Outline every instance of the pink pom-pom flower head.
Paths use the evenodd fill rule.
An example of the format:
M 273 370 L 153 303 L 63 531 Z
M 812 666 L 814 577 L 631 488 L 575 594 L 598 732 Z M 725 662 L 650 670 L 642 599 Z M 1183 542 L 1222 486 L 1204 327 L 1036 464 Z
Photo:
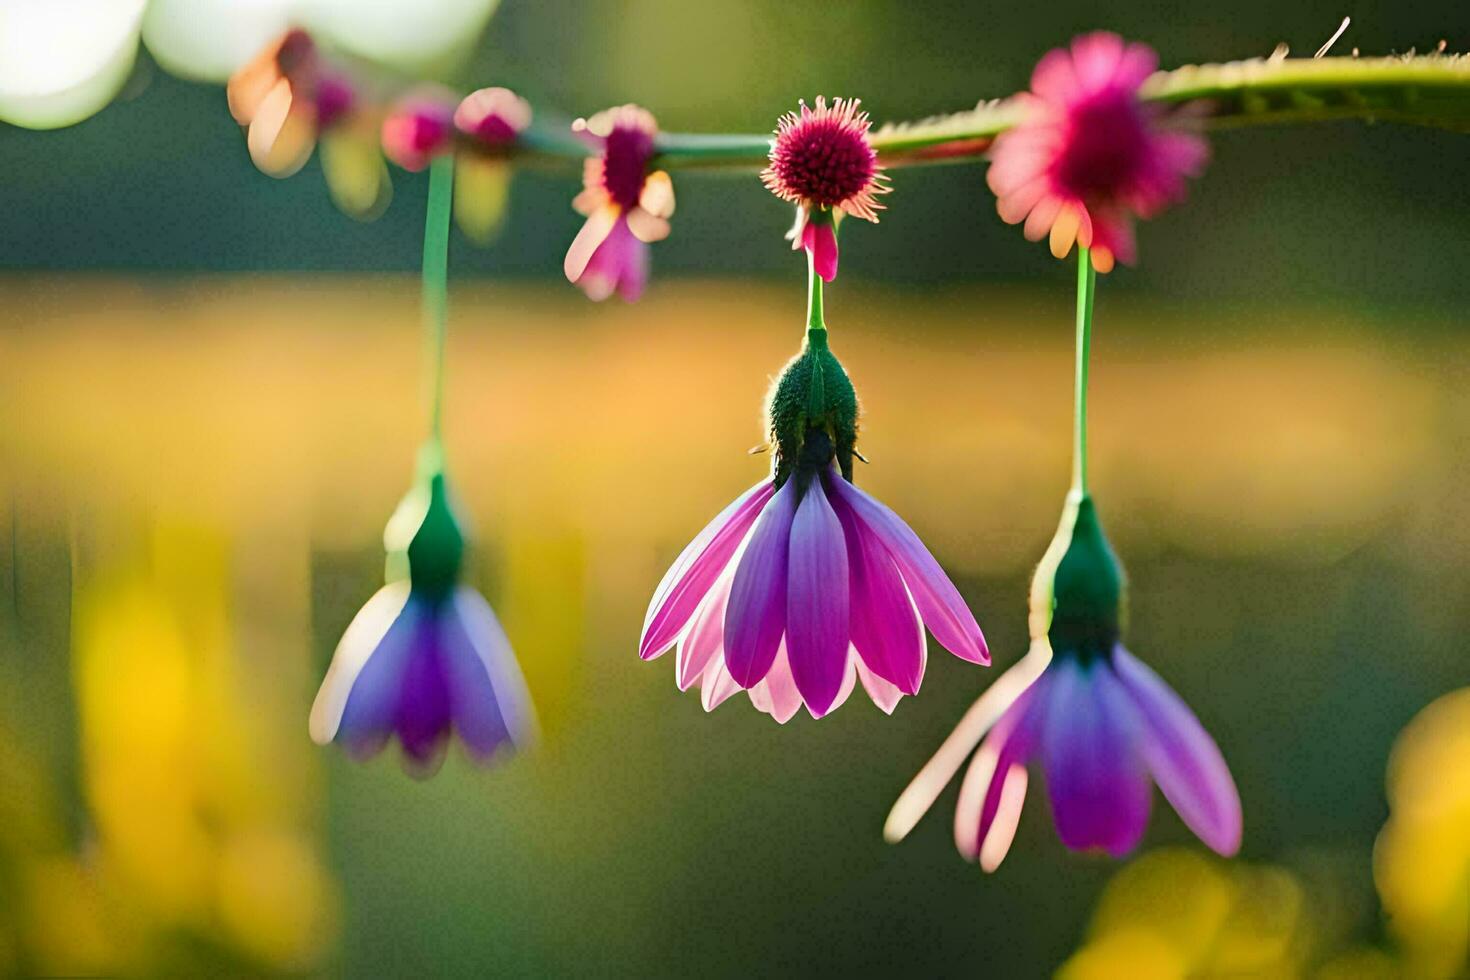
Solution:
M 772 475 L 740 496 L 689 544 L 668 571 L 650 603 L 640 640 L 639 655 L 650 660 L 677 646 L 676 681 L 681 691 L 699 685 L 706 711 L 744 689 L 756 707 L 784 724 L 804 705 L 813 717 L 822 717 L 843 703 L 858 682 L 881 709 L 891 713 L 901 696 L 918 692 L 926 666 L 925 627 L 952 653 L 970 662 L 987 664 L 990 658 L 981 630 L 957 590 L 917 535 L 893 511 L 852 484 L 857 408 L 853 386 L 827 346 L 825 329 L 812 329 L 805 350 L 789 364 L 773 388 L 767 411 L 773 451 Z
M 588 218 L 566 254 L 564 274 L 593 300 L 602 300 L 616 292 L 627 301 L 637 300 L 646 284 L 648 269 L 647 245 L 667 237 L 675 204 L 672 183 L 666 172 L 649 170 L 655 153 L 656 121 L 649 112 L 635 105 L 623 105 L 574 123 L 574 130 L 601 152 L 584 163 L 584 190 L 574 199 L 573 208 Z
M 1209 148 L 1201 135 L 1179 130 L 1160 108 L 1143 103 L 1138 96 L 1142 85 L 1158 66 L 1155 51 L 1140 43 L 1126 43 L 1115 34 L 1100 32 L 1076 38 L 1069 49 L 1054 49 L 1040 60 L 1031 79 L 1031 91 L 1019 97 L 1025 114 L 1021 123 L 996 138 L 987 179 L 1003 221 L 1023 224 L 1026 238 L 1035 242 L 1048 237 L 1052 254 L 1064 258 L 1075 244 L 1090 249 L 1095 269 L 1108 272 L 1116 261 L 1135 262 L 1134 218 L 1149 218 L 1185 195 L 1185 178 L 1199 174 L 1207 158 Z
M 893 807 L 883 832 L 890 841 L 902 840 L 977 746 L 962 783 L 954 819 L 955 842 L 962 856 L 993 872 L 1009 850 L 1026 795 L 1029 763 L 1040 763 L 1058 835 L 1068 849 L 1122 856 L 1136 847 L 1148 824 L 1154 783 L 1192 831 L 1209 847 L 1227 857 L 1238 851 L 1243 827 L 1238 792 L 1218 747 L 1185 703 L 1156 673 L 1125 649 L 1120 638 L 1125 579 L 1101 529 L 1090 497 L 1074 494 L 1033 584 L 1031 604 L 1032 651 L 986 691 Z
M 859 108 L 861 100 L 837 98 L 829 107 L 824 97 L 817 97 L 815 110 L 802 102 L 798 111 L 781 116 L 771 147 L 768 166 L 761 174 L 763 183 L 776 196 L 797 206 L 796 222 L 787 234 L 794 249 L 806 249 L 820 278 L 831 283 L 838 271 L 838 249 L 835 228 L 838 217 L 845 214 L 876 222 L 883 207 L 876 197 L 891 190 L 869 138 L 870 118 Z

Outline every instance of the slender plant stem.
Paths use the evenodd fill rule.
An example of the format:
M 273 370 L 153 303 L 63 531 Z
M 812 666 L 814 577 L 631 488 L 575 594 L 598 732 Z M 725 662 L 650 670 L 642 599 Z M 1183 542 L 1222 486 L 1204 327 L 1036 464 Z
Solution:
M 826 330 L 823 312 L 823 281 L 815 268 L 815 256 L 808 251 L 808 275 L 809 279 L 807 321 L 807 330 Z
M 446 365 L 447 315 L 447 267 L 449 228 L 451 211 L 454 157 L 446 153 L 435 158 L 430 165 L 428 201 L 426 215 L 422 276 L 423 319 L 426 338 L 426 356 L 430 438 L 435 445 L 441 444 Z
M 1074 439 L 1072 491 L 1080 496 L 1087 495 L 1087 406 L 1090 351 L 1096 277 L 1096 273 L 1090 260 L 1090 249 L 1080 248 L 1078 255 L 1076 330 L 1076 355 L 1074 403 Z

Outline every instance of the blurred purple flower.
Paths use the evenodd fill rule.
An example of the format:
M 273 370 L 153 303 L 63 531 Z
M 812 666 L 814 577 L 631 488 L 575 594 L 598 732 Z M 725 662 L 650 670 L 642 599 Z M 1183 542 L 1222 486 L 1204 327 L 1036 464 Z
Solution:
M 506 637 L 488 603 L 473 589 L 461 585 L 442 598 L 414 591 L 405 580 L 381 588 L 358 613 L 343 636 L 311 712 L 310 733 L 319 744 L 338 741 L 357 759 L 375 756 L 395 734 L 403 747 L 405 765 L 414 775 L 429 776 L 440 766 L 451 732 L 456 732 L 473 759 L 488 762 L 502 746 L 522 746 L 534 732 L 533 715 L 525 685 Z
M 396 735 L 403 749 L 403 764 L 414 776 L 432 776 L 442 762 L 451 733 L 457 733 L 473 760 L 487 762 L 503 747 L 523 747 L 535 734 L 534 710 L 508 640 L 488 603 L 474 590 L 459 583 L 465 541 L 449 501 L 437 443 L 420 452 L 421 479 L 396 510 L 385 531 L 390 581 L 365 604 L 343 634 L 311 711 L 308 729 L 314 741 L 324 745 L 337 740 L 357 759 L 375 755 Z
M 784 723 L 804 704 L 813 717 L 821 717 L 843 703 L 858 680 L 878 706 L 890 714 L 901 695 L 918 693 L 926 663 L 924 627 L 961 659 L 986 665 L 990 660 L 981 630 L 953 584 L 912 530 L 888 508 L 854 486 L 832 465 L 830 442 L 818 467 L 794 471 L 778 489 L 774 481 L 763 481 L 738 498 L 688 545 L 662 580 L 650 605 L 640 641 L 640 657 L 652 660 L 677 643 L 676 682 L 682 691 L 698 683 L 706 711 L 745 688 L 756 707 Z
M 1118 858 L 1136 847 L 1149 823 L 1152 779 L 1189 828 L 1210 848 L 1227 857 L 1236 853 L 1241 841 L 1242 817 L 1238 792 L 1218 747 L 1183 701 L 1158 675 L 1119 644 L 1100 657 L 1059 656 L 1030 687 L 1019 694 L 1000 717 L 971 762 L 961 788 L 954 826 L 956 845 L 967 860 L 979 859 L 985 870 L 995 870 L 1008 850 L 1025 797 L 1028 762 L 1040 761 L 1056 827 L 1063 844 L 1074 851 L 1098 849 Z

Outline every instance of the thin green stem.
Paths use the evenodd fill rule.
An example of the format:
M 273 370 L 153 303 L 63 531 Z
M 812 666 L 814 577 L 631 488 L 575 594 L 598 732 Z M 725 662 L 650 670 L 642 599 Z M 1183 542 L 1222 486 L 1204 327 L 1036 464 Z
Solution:
M 1078 497 L 1087 495 L 1087 404 L 1090 349 L 1096 279 L 1096 273 L 1090 260 L 1090 249 L 1080 248 L 1078 255 L 1076 330 L 1076 353 L 1074 407 L 1074 440 L 1072 490 Z
M 430 164 L 429 189 L 426 217 L 422 274 L 423 319 L 426 339 L 427 388 L 429 396 L 429 417 L 430 439 L 436 445 L 441 442 L 446 365 L 447 316 L 447 265 L 454 162 L 453 155 L 445 153 L 435 158 Z
M 807 321 L 807 331 L 826 330 L 823 313 L 823 281 L 815 268 L 815 258 L 813 252 L 808 252 L 808 273 L 809 279 Z

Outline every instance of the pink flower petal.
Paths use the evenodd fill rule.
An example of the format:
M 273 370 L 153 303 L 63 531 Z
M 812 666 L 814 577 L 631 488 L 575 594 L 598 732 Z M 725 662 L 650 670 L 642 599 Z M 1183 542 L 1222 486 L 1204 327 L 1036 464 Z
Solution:
M 715 657 L 710 662 L 700 680 L 702 706 L 706 712 L 712 711 L 727 699 L 741 690 L 740 686 L 733 679 L 726 668 L 722 657 Z
M 770 715 L 780 724 L 785 724 L 797 713 L 803 702 L 792 673 L 784 642 L 770 670 L 762 681 L 750 689 L 749 694 L 752 704 L 759 710 Z
M 823 224 L 809 223 L 804 232 L 804 236 L 809 236 L 811 242 L 807 246 L 813 257 L 814 266 L 817 273 L 828 284 L 834 280 L 838 270 L 838 247 L 834 222 L 821 223 Z
M 733 578 L 733 570 L 727 567 L 698 608 L 687 630 L 680 639 L 676 656 L 676 683 L 680 691 L 684 691 L 697 682 L 712 658 L 722 650 L 724 620 Z
M 851 590 L 851 641 L 869 671 L 908 694 L 917 694 L 927 661 L 923 627 L 898 568 L 882 542 L 855 515 L 840 495 L 833 494 L 832 504 L 842 525 L 846 542 Z M 825 479 L 841 481 L 840 475 L 830 474 Z
M 1184 702 L 1154 671 L 1119 646 L 1113 652 L 1113 664 L 1118 680 L 1136 705 L 1145 730 L 1139 748 L 1159 788 L 1187 826 L 1217 853 L 1232 857 L 1239 849 L 1242 831 L 1241 803 L 1233 779 L 1218 747 Z
M 725 622 L 725 666 L 738 685 L 744 688 L 752 687 L 768 673 L 775 658 L 786 628 L 788 565 L 792 524 L 797 508 L 797 487 L 789 478 L 762 511 L 735 571 Z
M 897 566 L 925 625 L 941 644 L 957 656 L 975 663 L 989 664 L 990 658 L 980 627 L 948 577 L 914 532 L 891 510 L 844 479 L 833 480 L 835 495 L 848 505 L 861 523 L 880 540 Z
M 831 708 L 848 668 L 850 597 L 848 556 L 842 525 L 826 497 L 820 477 L 811 479 L 802 498 L 791 527 L 788 571 L 786 622 L 786 645 L 795 682 L 814 717 L 821 717 Z
M 904 693 L 902 690 L 872 672 L 864 663 L 854 650 L 852 658 L 857 678 L 872 701 L 886 714 L 892 714 Z
M 646 616 L 639 647 L 640 657 L 651 659 L 661 654 L 674 642 L 736 551 L 767 503 L 776 492 L 773 483 L 764 480 L 743 493 L 703 529 L 688 545 L 668 570 L 655 592 Z

